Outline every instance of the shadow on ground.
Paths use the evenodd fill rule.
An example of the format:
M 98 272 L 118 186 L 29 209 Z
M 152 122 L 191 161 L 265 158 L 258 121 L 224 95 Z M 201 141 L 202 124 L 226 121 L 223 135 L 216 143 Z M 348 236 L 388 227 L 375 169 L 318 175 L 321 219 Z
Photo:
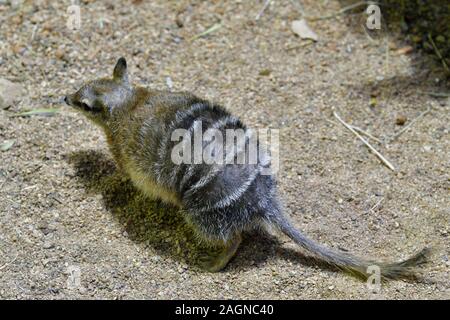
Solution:
M 375 1 L 380 8 L 381 20 L 381 28 L 370 30 L 366 27 L 369 15 L 366 11 L 371 1 L 364 2 L 356 0 L 340 0 L 341 10 L 345 10 L 346 24 L 352 32 L 359 34 L 365 34 L 373 40 L 380 40 L 380 46 L 386 40 L 392 41 L 399 50 L 407 44 L 417 48 L 416 54 L 413 59 L 412 64 L 415 77 L 422 77 L 424 72 L 433 74 L 434 78 L 438 77 L 444 80 L 440 84 L 436 84 L 434 89 L 448 90 L 449 86 L 450 73 L 449 69 L 450 61 L 450 26 L 448 22 L 450 18 L 450 3 L 445 0 L 422 1 L 416 0 L 407 1 L 403 0 L 385 0 Z M 386 50 L 389 50 L 388 42 L 385 42 Z M 396 54 L 394 49 L 392 54 Z
M 105 207 L 117 220 L 123 227 L 130 239 L 138 243 L 142 243 L 153 248 L 162 256 L 168 255 L 178 261 L 184 262 L 191 266 L 198 267 L 197 260 L 201 252 L 208 248 L 196 239 L 193 232 L 185 222 L 179 209 L 165 204 L 159 201 L 153 201 L 140 194 L 129 181 L 118 173 L 112 160 L 102 153 L 91 150 L 72 153 L 68 155 L 69 162 L 74 165 L 76 177 L 83 183 L 88 194 L 101 194 Z M 281 247 L 280 242 L 273 236 L 263 233 L 254 231 L 246 234 L 236 257 L 224 271 L 229 272 L 256 267 L 270 259 L 278 257 L 302 265 L 319 267 L 328 270 L 334 269 L 303 255 L 298 251 Z

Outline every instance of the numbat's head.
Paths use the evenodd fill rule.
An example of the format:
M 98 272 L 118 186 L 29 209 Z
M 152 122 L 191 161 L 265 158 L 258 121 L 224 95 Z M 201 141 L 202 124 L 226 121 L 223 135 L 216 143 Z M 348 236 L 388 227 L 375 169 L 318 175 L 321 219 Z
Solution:
M 123 105 L 132 97 L 133 89 L 128 80 L 127 65 L 125 58 L 120 58 L 117 62 L 113 72 L 113 78 L 103 78 L 89 82 L 80 88 L 76 93 L 66 96 L 64 100 L 69 105 L 80 111 L 93 121 L 101 125 L 105 124 L 114 110 L 114 109 Z

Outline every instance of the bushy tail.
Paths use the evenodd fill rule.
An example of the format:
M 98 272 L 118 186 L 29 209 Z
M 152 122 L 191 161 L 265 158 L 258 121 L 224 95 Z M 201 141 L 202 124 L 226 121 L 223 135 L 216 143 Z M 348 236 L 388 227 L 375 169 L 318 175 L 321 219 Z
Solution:
M 285 234 L 289 237 L 296 243 L 321 260 L 329 264 L 366 280 L 374 272 L 367 269 L 371 266 L 379 267 L 381 277 L 387 279 L 413 278 L 416 267 L 427 262 L 430 252 L 430 248 L 425 248 L 413 256 L 403 261 L 396 263 L 380 263 L 373 261 L 361 259 L 345 252 L 330 249 L 308 238 L 294 227 L 287 219 L 280 214 L 270 218 L 271 224 L 279 228 Z

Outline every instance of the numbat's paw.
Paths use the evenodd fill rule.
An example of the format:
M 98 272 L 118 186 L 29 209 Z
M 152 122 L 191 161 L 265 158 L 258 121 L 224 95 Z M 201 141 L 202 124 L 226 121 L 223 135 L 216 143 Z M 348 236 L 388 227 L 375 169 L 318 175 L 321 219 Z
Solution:
M 234 256 L 238 248 L 241 241 L 241 237 L 237 236 L 236 238 L 231 241 L 224 247 L 220 251 L 212 250 L 208 252 L 201 254 L 199 258 L 199 264 L 201 268 L 207 271 L 212 272 L 217 272 L 225 268 L 228 263 Z

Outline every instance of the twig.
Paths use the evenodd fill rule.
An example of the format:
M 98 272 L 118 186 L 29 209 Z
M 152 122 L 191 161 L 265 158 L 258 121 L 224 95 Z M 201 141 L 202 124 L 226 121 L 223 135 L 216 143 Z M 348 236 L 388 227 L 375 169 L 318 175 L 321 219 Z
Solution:
M 18 254 L 16 254 L 15 258 L 11 261 L 10 262 L 5 264 L 2 266 L 0 266 L 0 270 L 2 270 L 7 267 L 7 266 L 12 264 L 18 257 Z
M 379 139 L 375 137 L 369 133 L 365 131 L 360 128 L 353 125 L 349 125 L 355 130 L 358 131 L 363 134 L 365 135 L 371 139 L 381 144 L 383 144 L 383 142 Z
M 450 97 L 450 93 L 440 92 L 434 92 L 422 91 L 418 91 L 418 93 L 427 94 L 431 96 L 440 97 Z
M 30 42 L 33 42 L 34 41 L 37 29 L 37 25 L 35 25 L 32 31 L 31 39 Z
M 372 3 L 376 4 L 376 2 L 366 1 L 361 1 L 345 7 L 331 14 L 322 16 L 314 17 L 307 17 L 308 19 L 313 21 L 318 20 L 323 20 L 337 17 L 338 16 L 343 14 L 348 11 L 363 5 L 371 4 Z
M 286 51 L 290 51 L 296 49 L 297 49 L 308 46 L 316 42 L 310 39 L 307 39 L 307 41 L 298 45 L 293 46 L 286 48 Z
M 47 116 L 52 115 L 60 111 L 60 109 L 58 108 L 39 108 L 37 109 L 32 109 L 32 110 L 19 113 L 12 113 L 8 116 L 13 117 L 23 117 L 37 115 L 42 115 Z
M 189 41 L 192 41 L 202 37 L 211 33 L 222 27 L 223 26 L 219 23 L 215 24 L 213 26 L 209 28 L 205 31 L 201 33 L 196 35 L 189 39 Z
M 389 53 L 390 49 L 389 48 L 388 38 L 386 36 L 385 38 L 385 74 L 387 77 L 389 70 L 390 55 Z
M 4 185 L 5 185 L 8 180 L 8 178 L 9 177 L 5 176 L 5 180 L 1 183 L 0 188 L 0 190 L 2 190 Z
M 255 18 L 255 20 L 259 20 L 266 9 L 269 5 L 272 0 L 266 0 L 262 8 Z
M 354 126 L 355 125 L 350 125 L 354 130 L 358 131 L 363 134 L 377 142 L 381 144 L 383 144 L 383 141 L 373 136 L 367 132 L 358 127 Z M 324 119 L 328 122 L 334 125 L 338 126 L 339 124 L 329 119 Z
M 438 56 L 447 72 L 450 72 L 450 70 L 445 60 L 441 54 L 441 53 L 435 44 L 433 39 L 430 33 L 428 33 L 428 38 L 430 41 L 435 51 L 437 56 Z
M 369 212 L 373 212 L 373 210 L 375 210 L 380 204 L 384 199 L 383 197 L 378 201 L 377 202 L 373 207 L 369 209 Z
M 326 121 L 334 125 L 338 126 L 339 124 L 329 119 L 325 118 L 325 122 Z
M 392 137 L 391 136 L 390 142 L 392 142 L 396 139 L 413 125 L 416 121 L 424 116 L 431 111 L 431 108 L 429 106 L 426 111 L 423 112 L 418 116 L 414 119 L 406 126 Z
M 371 151 L 375 153 L 379 158 L 387 167 L 393 171 L 395 171 L 395 169 L 393 165 L 382 155 L 372 146 L 360 135 L 352 128 L 352 126 L 343 121 L 336 112 L 333 112 L 334 117 L 338 120 L 348 129 L 358 137 Z
M 36 185 L 30 185 L 32 186 L 28 186 L 21 189 L 21 191 L 32 189 L 39 187 Z

